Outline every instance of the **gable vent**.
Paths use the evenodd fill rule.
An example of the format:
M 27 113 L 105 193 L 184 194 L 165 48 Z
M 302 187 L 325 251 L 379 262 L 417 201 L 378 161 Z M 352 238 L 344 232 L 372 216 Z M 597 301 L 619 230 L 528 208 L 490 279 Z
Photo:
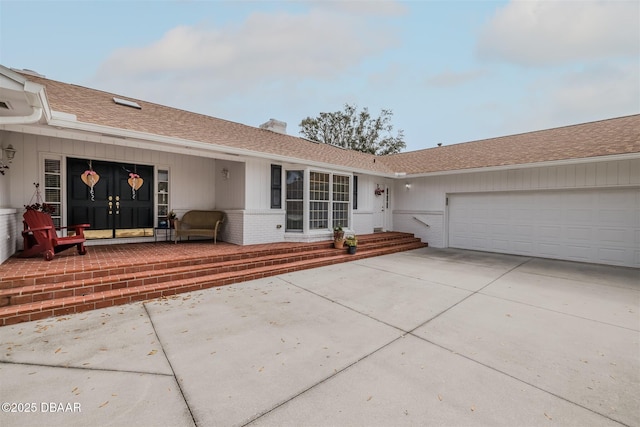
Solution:
M 116 104 L 131 107 L 137 109 L 141 109 L 141 106 L 137 103 L 136 102 L 123 99 L 115 97 L 113 97 L 113 100 Z
M 10 104 L 9 106 L 8 102 L 2 101 L 0 101 L 0 109 L 11 109 Z

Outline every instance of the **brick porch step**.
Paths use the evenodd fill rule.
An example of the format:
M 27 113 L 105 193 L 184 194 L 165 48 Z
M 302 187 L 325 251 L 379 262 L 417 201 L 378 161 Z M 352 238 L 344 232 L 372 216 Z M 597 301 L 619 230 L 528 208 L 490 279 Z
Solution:
M 43 276 L 17 279 L 3 282 L 4 289 L 0 289 L 0 312 L 0 325 L 6 325 L 145 300 L 235 283 L 306 269 L 424 247 L 426 245 L 412 235 L 401 233 L 389 233 L 359 239 L 358 253 L 349 256 L 344 249 L 340 250 L 332 248 L 332 242 L 321 242 L 303 245 L 289 245 L 277 250 L 258 251 L 247 254 L 224 255 L 177 260 L 173 262 L 151 263 L 67 273 L 54 277 Z

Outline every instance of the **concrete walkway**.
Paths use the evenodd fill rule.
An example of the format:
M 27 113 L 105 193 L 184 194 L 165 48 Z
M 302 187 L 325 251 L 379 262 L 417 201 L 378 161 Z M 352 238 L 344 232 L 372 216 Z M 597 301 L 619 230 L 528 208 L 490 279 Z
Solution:
M 0 401 L 5 403 L 0 418 L 1 426 L 161 426 L 378 426 L 427 425 L 466 426 L 602 426 L 640 426 L 640 270 L 466 251 L 427 248 L 289 274 L 169 298 L 0 328 Z

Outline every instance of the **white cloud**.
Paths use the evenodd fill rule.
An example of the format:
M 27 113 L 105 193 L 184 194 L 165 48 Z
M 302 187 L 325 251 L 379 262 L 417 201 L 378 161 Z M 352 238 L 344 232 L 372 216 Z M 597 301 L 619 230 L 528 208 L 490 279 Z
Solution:
M 531 83 L 516 104 L 510 105 L 501 104 L 497 112 L 492 112 L 491 116 L 500 118 L 487 134 L 505 135 L 612 118 L 640 113 L 640 68 L 637 64 L 627 65 L 615 65 L 600 63 L 577 71 L 548 75 Z
M 498 10 L 481 32 L 476 49 L 480 59 L 496 59 L 523 65 L 543 65 L 563 63 L 573 61 L 620 57 L 632 57 L 637 58 L 640 53 L 640 38 L 638 34 L 640 26 L 640 2 L 634 1 L 513 1 Z
M 552 82 L 541 82 L 548 92 L 549 96 L 548 104 L 552 107 L 547 109 L 550 117 L 557 116 L 570 121 L 587 118 L 606 118 L 640 113 L 640 67 L 636 64 L 621 66 L 616 66 L 605 64 L 599 64 L 577 72 L 569 73 Z
M 278 12 L 269 13 L 257 12 L 250 15 L 242 22 L 217 28 L 206 26 L 182 26 L 173 28 L 156 41 L 146 46 L 116 50 L 100 67 L 95 80 L 98 87 L 113 88 L 130 95 L 160 102 L 157 93 L 171 86 L 172 99 L 163 98 L 161 102 L 183 105 L 179 98 L 189 98 L 191 107 L 198 104 L 196 97 L 209 103 L 212 96 L 219 100 L 226 95 L 243 93 L 272 86 L 289 86 L 308 79 L 327 81 L 343 74 L 363 61 L 379 54 L 399 43 L 395 31 L 379 21 L 380 17 L 372 18 L 339 12 L 337 8 L 316 7 L 304 13 Z

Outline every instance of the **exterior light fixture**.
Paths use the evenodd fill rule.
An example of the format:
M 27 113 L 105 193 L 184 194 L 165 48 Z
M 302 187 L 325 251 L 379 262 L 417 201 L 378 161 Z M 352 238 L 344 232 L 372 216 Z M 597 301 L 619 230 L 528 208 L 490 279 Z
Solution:
M 4 155 L 10 164 L 12 161 L 15 157 L 16 151 L 14 148 L 10 143 L 7 147 L 2 149 Z
M 227 180 L 229 179 L 230 173 L 228 169 L 227 168 L 223 168 L 221 172 L 224 179 Z

